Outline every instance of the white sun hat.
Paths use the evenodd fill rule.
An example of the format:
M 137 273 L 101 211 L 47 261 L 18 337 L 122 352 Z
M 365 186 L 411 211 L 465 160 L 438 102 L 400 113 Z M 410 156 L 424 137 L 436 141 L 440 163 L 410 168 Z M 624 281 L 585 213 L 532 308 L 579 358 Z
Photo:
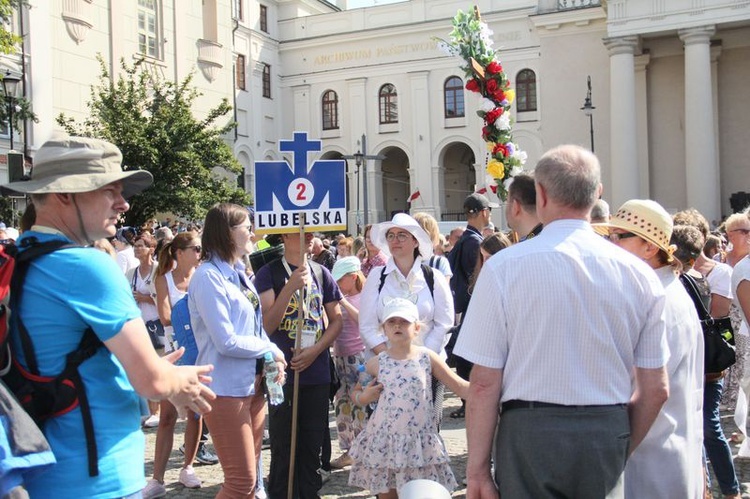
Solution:
M 433 253 L 433 246 L 430 237 L 414 218 L 405 213 L 397 213 L 392 220 L 373 225 L 370 234 L 371 242 L 383 252 L 386 257 L 391 256 L 388 244 L 386 238 L 388 231 L 393 228 L 399 228 L 412 234 L 418 242 L 418 248 L 422 259 L 428 259 Z

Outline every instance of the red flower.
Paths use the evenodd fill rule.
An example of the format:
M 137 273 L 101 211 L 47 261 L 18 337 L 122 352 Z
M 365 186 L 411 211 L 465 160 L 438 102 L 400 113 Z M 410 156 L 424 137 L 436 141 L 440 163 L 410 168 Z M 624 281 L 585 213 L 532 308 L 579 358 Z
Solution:
M 486 69 L 487 73 L 492 74 L 496 74 L 500 73 L 504 70 L 503 69 L 500 63 L 494 61 L 487 65 Z
M 505 158 L 508 154 L 508 150 L 506 146 L 503 144 L 498 143 L 493 149 L 493 154 L 497 159 L 501 160 Z
M 486 126 L 482 128 L 482 136 L 485 141 L 490 141 L 493 132 L 492 127 L 488 126 Z
M 501 102 L 505 99 L 505 95 L 503 91 L 499 89 L 494 93 L 492 95 L 493 99 L 497 102 Z
M 486 91 L 488 95 L 493 95 L 498 89 L 499 88 L 498 83 L 495 79 L 489 79 L 486 83 Z
M 470 91 L 477 92 L 480 90 L 479 83 L 476 79 L 472 79 L 466 82 L 465 88 Z
M 485 120 L 488 125 L 492 125 L 503 113 L 503 111 L 504 111 L 502 107 L 498 107 L 491 110 L 485 114 Z

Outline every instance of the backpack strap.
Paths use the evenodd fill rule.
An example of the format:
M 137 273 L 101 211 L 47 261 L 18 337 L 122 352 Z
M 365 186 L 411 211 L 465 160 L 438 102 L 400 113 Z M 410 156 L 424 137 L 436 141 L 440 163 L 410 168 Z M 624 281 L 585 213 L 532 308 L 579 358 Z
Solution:
M 21 247 L 25 249 L 17 254 L 15 267 L 11 280 L 11 293 L 10 298 L 11 310 L 16 310 L 11 319 L 17 323 L 22 348 L 29 370 L 32 374 L 38 375 L 39 371 L 35 352 L 31 338 L 21 318 L 19 305 L 27 272 L 32 261 L 42 256 L 67 247 L 80 247 L 65 240 L 55 240 L 39 244 L 35 237 L 22 240 Z
M 431 295 L 434 300 L 434 272 L 433 268 L 429 266 L 422 262 L 421 267 L 422 272 Z M 383 267 L 380 278 L 378 289 L 378 296 L 380 293 L 384 285 L 386 277 L 390 275 L 385 273 L 385 267 Z
M 27 272 L 32 261 L 40 257 L 61 249 L 77 247 L 81 246 L 62 240 L 56 240 L 40 243 L 34 237 L 22 240 L 21 246 L 25 250 L 18 253 L 16 260 L 16 265 L 11 281 L 11 308 L 17 312 L 12 316 L 17 324 L 22 347 L 28 368 L 28 372 L 35 376 L 40 375 L 32 340 L 21 318 L 19 305 Z M 78 369 L 81 364 L 96 354 L 99 349 L 103 344 L 90 326 L 85 331 L 81 340 L 75 350 L 67 354 L 65 367 L 62 373 L 56 378 L 72 380 L 81 410 L 87 449 L 89 477 L 99 475 L 98 466 L 98 452 L 95 439 L 93 420 L 85 388 Z M 75 405 L 65 409 L 71 410 Z M 20 370 L 24 371 L 19 364 Z

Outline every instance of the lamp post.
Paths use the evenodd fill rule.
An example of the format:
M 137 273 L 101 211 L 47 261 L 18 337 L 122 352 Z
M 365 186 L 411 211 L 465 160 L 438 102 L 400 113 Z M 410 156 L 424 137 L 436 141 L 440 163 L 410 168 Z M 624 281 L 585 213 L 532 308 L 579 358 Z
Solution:
M 591 79 L 590 75 L 587 78 L 587 94 L 583 105 L 580 109 L 584 112 L 585 115 L 589 117 L 590 127 L 590 138 L 591 148 L 592 154 L 595 150 L 594 147 L 594 139 L 593 116 L 593 110 L 596 109 L 592 104 L 591 93 L 592 95 Z
M 7 116 L 8 122 L 10 151 L 14 149 L 13 122 L 13 114 L 16 103 L 17 90 L 20 82 L 20 78 L 9 70 L 6 70 L 2 80 L 2 84 L 6 105 Z
M 350 156 L 343 156 L 344 159 L 354 159 L 357 167 L 357 176 L 358 178 L 360 165 L 364 167 L 362 188 L 364 192 L 363 196 L 364 212 L 364 225 L 367 226 L 369 221 L 368 204 L 368 188 L 367 165 L 367 161 L 371 159 L 378 160 L 382 160 L 387 157 L 383 155 L 366 155 L 366 135 L 363 133 L 361 140 L 361 150 Z M 359 202 L 359 179 L 357 178 L 358 191 L 357 206 L 358 213 L 357 220 L 357 234 L 360 235 Z

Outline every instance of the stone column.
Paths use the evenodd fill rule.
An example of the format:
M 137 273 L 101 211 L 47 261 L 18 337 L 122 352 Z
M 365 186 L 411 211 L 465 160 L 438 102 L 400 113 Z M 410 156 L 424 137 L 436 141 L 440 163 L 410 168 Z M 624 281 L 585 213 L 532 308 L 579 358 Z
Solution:
M 649 153 L 648 99 L 647 82 L 647 68 L 650 61 L 650 55 L 647 53 L 635 57 L 635 80 L 637 128 L 637 140 L 636 151 L 637 163 L 639 174 L 639 197 L 644 198 L 650 198 L 650 183 L 649 174 L 650 170 Z
M 714 125 L 714 89 L 712 83 L 710 39 L 715 32 L 715 26 L 704 26 L 694 28 L 679 30 L 678 34 L 685 46 L 685 160 L 687 195 L 687 205 L 700 211 L 709 221 L 718 220 L 720 216 L 719 183 L 719 173 L 716 155 L 716 137 Z
M 611 172 L 611 193 L 607 194 L 606 189 L 603 197 L 616 209 L 627 200 L 640 197 L 640 179 L 638 163 L 638 157 L 635 153 L 637 141 L 637 132 L 634 52 L 639 40 L 634 36 L 617 38 L 610 38 L 603 40 L 610 54 L 610 137 L 611 156 L 609 168 Z

